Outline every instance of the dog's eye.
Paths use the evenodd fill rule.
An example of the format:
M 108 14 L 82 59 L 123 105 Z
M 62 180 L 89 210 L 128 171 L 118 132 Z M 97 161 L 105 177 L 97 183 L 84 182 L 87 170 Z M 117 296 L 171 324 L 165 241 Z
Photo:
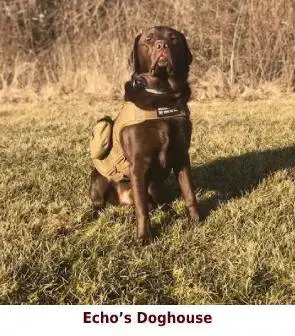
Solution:
M 147 36 L 145 39 L 146 42 L 150 42 L 152 40 L 152 36 Z

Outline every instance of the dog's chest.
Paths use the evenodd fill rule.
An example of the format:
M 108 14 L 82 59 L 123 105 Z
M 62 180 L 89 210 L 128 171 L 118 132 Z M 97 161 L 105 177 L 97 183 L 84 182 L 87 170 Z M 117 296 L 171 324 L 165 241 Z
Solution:
M 147 131 L 150 135 L 150 144 L 148 145 L 151 149 L 150 155 L 156 158 L 156 162 L 155 166 L 162 169 L 171 169 L 183 155 L 188 149 L 190 144 L 191 124 L 189 119 L 183 118 L 170 118 L 166 120 L 156 123 L 150 123 L 151 125 L 147 129 Z

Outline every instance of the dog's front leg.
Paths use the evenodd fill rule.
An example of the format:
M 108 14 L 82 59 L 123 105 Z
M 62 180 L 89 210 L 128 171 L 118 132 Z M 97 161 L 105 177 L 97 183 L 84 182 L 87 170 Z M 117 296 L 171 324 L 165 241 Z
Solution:
M 198 210 L 196 197 L 193 188 L 193 186 L 191 174 L 191 170 L 190 161 L 188 153 L 187 152 L 184 156 L 183 160 L 182 160 L 178 162 L 177 163 L 174 168 L 174 172 L 177 179 L 184 199 L 189 212 L 191 218 L 198 222 L 199 220 L 199 214 Z
M 148 187 L 147 178 L 148 170 L 149 166 L 146 160 L 137 158 L 130 163 L 130 177 L 135 207 L 137 222 L 137 235 L 140 240 L 144 243 L 148 243 L 151 238 L 151 229 L 150 220 L 148 212 Z

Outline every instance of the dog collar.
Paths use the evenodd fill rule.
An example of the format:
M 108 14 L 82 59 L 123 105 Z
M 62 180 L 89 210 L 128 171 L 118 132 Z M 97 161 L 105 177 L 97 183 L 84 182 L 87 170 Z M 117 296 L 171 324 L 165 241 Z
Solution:
M 157 95 L 165 95 L 166 93 L 155 89 L 145 88 L 144 89 L 145 91 L 149 93 L 151 93 Z

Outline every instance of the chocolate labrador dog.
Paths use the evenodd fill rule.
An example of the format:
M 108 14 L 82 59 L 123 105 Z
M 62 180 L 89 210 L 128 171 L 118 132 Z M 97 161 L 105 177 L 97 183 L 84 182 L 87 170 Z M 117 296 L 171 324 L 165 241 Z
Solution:
M 187 80 L 192 57 L 186 40 L 183 34 L 168 27 L 158 26 L 147 30 L 135 38 L 131 59 L 131 63 L 134 68 L 134 73 L 130 81 L 125 84 L 125 100 L 130 101 L 142 109 L 156 109 L 163 112 L 159 117 L 153 120 L 149 120 L 123 128 L 120 138 L 123 153 L 129 164 L 129 170 L 126 181 L 112 182 L 103 177 L 98 171 L 94 170 L 91 175 L 90 194 L 94 213 L 100 210 L 107 201 L 114 203 L 131 203 L 135 205 L 137 221 L 137 236 L 146 243 L 151 239 L 151 226 L 149 214 L 149 203 L 161 203 L 165 201 L 163 196 L 163 183 L 173 169 L 183 195 L 190 217 L 198 223 L 199 217 L 197 203 L 192 183 L 189 151 L 192 128 L 187 105 L 191 92 Z

